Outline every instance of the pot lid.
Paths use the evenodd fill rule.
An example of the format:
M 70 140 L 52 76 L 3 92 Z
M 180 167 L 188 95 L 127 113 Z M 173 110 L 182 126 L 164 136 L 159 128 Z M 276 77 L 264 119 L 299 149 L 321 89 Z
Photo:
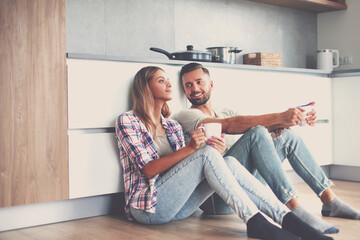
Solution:
M 210 52 L 206 51 L 194 50 L 194 49 L 193 45 L 187 45 L 186 48 L 188 50 L 184 51 L 177 52 L 174 54 L 179 53 L 177 54 L 184 53 L 189 53 L 204 54 L 211 54 Z
M 320 50 L 316 51 L 318 52 L 331 52 L 334 50 L 330 49 L 322 49 Z
M 221 46 L 223 47 L 209 47 L 205 49 L 212 49 L 225 48 L 234 49 L 238 49 L 238 47 L 227 47 Z

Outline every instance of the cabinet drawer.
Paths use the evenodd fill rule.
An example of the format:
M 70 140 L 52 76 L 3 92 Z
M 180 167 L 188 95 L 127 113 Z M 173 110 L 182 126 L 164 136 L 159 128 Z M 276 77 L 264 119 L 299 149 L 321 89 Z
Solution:
M 118 155 L 118 150 L 115 137 L 115 133 L 83 133 L 75 131 L 71 131 L 69 134 L 69 192 L 70 198 L 76 198 L 99 195 L 114 193 L 124 191 L 122 173 Z
M 235 110 L 240 114 L 245 115 L 254 115 L 278 112 L 282 112 L 290 108 L 305 104 L 311 101 L 316 101 L 315 107 L 319 119 L 331 119 L 331 79 L 324 77 L 311 75 L 288 73 L 283 73 L 259 71 L 237 70 L 210 68 L 210 69 L 215 86 L 212 95 L 212 101 L 215 106 L 228 107 Z
M 115 123 L 115 119 L 118 115 L 131 109 L 131 89 L 134 76 L 142 67 L 153 65 L 158 66 L 165 70 L 169 78 L 173 82 L 178 83 L 179 66 L 163 66 L 159 64 L 124 62 L 94 60 L 72 59 L 67 59 L 68 71 L 68 107 L 69 129 L 102 128 L 114 127 Z M 181 84 L 172 84 L 173 92 L 173 98 L 169 105 L 173 113 L 174 113 L 185 107 L 186 103 L 186 98 L 182 93 Z

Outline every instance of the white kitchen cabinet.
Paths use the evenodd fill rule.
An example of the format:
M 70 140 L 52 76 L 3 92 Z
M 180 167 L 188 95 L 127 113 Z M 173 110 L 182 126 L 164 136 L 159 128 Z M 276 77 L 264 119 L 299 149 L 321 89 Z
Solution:
M 123 191 L 123 183 L 121 169 L 118 155 L 118 150 L 115 137 L 115 133 L 85 133 L 74 131 L 69 134 L 69 180 L 69 195 L 70 199 L 84 197 L 115 193 Z
M 176 82 L 172 86 L 174 94 L 169 106 L 175 112 L 185 107 L 186 99 L 179 88 L 181 85 L 177 84 L 179 67 L 175 66 L 166 66 L 159 64 L 133 63 L 126 62 L 94 60 L 74 59 L 67 59 L 68 71 L 68 101 L 69 129 L 85 129 L 114 127 L 116 117 L 121 113 L 125 112 L 131 109 L 131 89 L 133 78 L 137 71 L 146 66 L 153 65 L 159 66 L 165 70 L 171 81 Z
M 320 119 L 331 119 L 331 81 L 328 77 L 324 76 L 308 74 L 288 73 L 264 71 L 234 70 L 230 69 L 210 68 L 211 75 L 215 85 L 213 92 L 213 102 L 218 106 L 226 106 L 237 111 L 241 114 L 250 115 L 278 112 L 284 111 L 291 107 L 295 107 L 301 105 L 314 101 L 316 102 L 315 108 Z
M 143 67 L 150 65 L 156 65 L 164 69 L 172 81 L 177 82 L 179 68 L 174 66 L 163 66 L 159 64 L 134 63 L 124 62 L 95 60 L 73 59 L 67 59 L 68 71 L 68 115 L 69 127 L 68 131 L 69 137 L 69 192 L 70 198 L 76 198 L 100 195 L 120 192 L 124 191 L 123 184 L 121 167 L 119 161 L 119 154 L 116 142 L 114 130 L 116 117 L 120 114 L 131 109 L 131 86 L 135 73 Z M 182 92 L 180 84 L 173 84 L 174 97 L 169 106 L 174 112 L 184 108 L 186 103 L 186 99 Z
M 68 70 L 69 152 L 69 180 L 70 198 L 78 198 L 120 192 L 124 190 L 122 176 L 114 130 L 115 118 L 121 113 L 131 109 L 130 92 L 131 86 L 135 73 L 144 66 L 157 65 L 164 69 L 172 82 L 174 99 L 168 103 L 173 113 L 190 106 L 183 92 L 179 79 L 179 71 L 181 67 L 177 65 L 99 60 L 75 59 L 67 59 Z M 215 85 L 213 92 L 213 102 L 218 106 L 231 108 L 244 115 L 255 114 L 262 114 L 283 111 L 315 100 L 319 118 L 329 122 L 315 127 L 297 127 L 293 129 L 301 135 L 312 152 L 316 160 L 322 165 L 332 164 L 331 137 L 331 80 L 323 74 L 299 73 L 230 68 L 225 65 L 214 64 L 210 63 L 208 67 Z M 284 169 L 289 169 L 288 164 Z
M 334 164 L 339 165 L 355 166 L 360 167 L 360 150 L 359 146 L 360 126 L 359 122 L 360 116 L 359 106 L 360 104 L 360 97 L 359 92 L 360 88 L 360 73 L 358 73 L 359 76 L 353 76 L 333 77 L 333 87 L 334 101 L 333 99 L 334 113 Z
M 321 165 L 327 165 L 332 164 L 332 138 L 331 115 L 331 79 L 327 77 L 323 76 L 308 74 L 281 73 L 277 72 L 254 71 L 234 70 L 214 68 L 210 70 L 215 86 L 213 93 L 213 102 L 218 106 L 224 106 L 236 110 L 239 114 L 248 115 L 254 115 L 278 112 L 282 112 L 291 107 L 295 107 L 313 101 L 317 102 L 314 107 L 320 120 L 316 126 L 312 127 L 307 126 L 303 127 L 292 127 L 304 140 L 317 162 Z M 287 163 L 283 166 L 287 170 L 291 168 Z

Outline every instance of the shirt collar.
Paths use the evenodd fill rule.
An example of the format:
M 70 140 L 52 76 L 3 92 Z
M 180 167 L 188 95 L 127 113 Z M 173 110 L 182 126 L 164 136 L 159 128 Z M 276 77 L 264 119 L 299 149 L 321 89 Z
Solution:
M 166 120 L 166 118 L 161 115 L 161 119 L 162 125 L 164 128 L 164 129 L 168 130 L 169 128 L 168 124 Z

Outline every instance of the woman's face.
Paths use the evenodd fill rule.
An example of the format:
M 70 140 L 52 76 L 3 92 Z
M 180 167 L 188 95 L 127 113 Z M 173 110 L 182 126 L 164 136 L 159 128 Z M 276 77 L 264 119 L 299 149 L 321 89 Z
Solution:
M 149 87 L 153 95 L 155 100 L 161 100 L 168 101 L 172 99 L 172 93 L 171 84 L 165 72 L 161 70 L 157 70 L 154 74 L 152 78 L 149 83 Z

